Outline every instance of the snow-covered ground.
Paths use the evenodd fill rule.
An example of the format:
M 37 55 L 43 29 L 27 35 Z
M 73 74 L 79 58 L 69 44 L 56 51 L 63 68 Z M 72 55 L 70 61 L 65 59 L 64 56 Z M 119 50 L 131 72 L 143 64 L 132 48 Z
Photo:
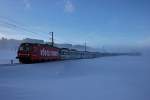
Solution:
M 149 56 L 142 55 L 144 56 L 126 56 L 110 57 L 106 57 L 94 59 L 72 60 L 46 63 L 15 65 L 10 66 L 8 65 L 0 65 L 0 100 L 150 100 L 150 63 Z

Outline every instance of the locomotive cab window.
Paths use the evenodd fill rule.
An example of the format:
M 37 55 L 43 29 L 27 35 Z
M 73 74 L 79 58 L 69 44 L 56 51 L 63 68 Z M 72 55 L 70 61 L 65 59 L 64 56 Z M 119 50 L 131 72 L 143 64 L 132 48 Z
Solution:
M 19 49 L 21 51 L 31 51 L 32 50 L 32 46 L 28 44 L 22 44 Z

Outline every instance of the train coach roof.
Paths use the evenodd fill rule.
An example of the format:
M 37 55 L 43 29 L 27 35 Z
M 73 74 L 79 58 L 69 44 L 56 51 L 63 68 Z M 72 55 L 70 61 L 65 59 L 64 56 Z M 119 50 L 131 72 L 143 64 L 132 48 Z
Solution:
M 75 49 L 70 49 L 70 51 L 78 51 Z
M 26 45 L 27 44 L 33 46 L 46 46 L 56 48 L 60 49 L 58 47 L 54 47 L 54 46 L 48 44 L 44 44 L 34 43 L 21 43 L 21 45 Z
M 68 48 L 59 48 L 62 50 L 71 50 Z

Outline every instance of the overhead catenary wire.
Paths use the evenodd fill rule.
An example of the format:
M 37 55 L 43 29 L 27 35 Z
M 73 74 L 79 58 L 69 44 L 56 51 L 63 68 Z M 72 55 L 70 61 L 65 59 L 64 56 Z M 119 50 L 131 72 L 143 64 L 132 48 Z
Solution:
M 20 25 L 16 23 L 16 22 L 7 18 L 5 18 L 0 16 L 0 18 L 3 20 L 0 20 L 0 23 L 2 23 L 2 24 L 7 26 L 7 28 L 11 29 L 14 28 L 14 29 L 19 29 L 23 31 L 31 33 L 37 36 L 44 37 L 44 38 L 48 38 L 48 36 L 42 34 L 40 34 L 45 32 L 41 32 L 41 33 L 35 32 L 35 31 L 30 30 L 24 27 L 23 25 Z M 6 20 L 3 19 L 6 19 Z M 6 21 L 6 20 L 8 20 Z
M 17 26 L 24 27 L 28 26 L 20 23 L 19 23 L 16 21 L 10 18 L 2 16 L 0 16 L 0 20 L 1 18 L 3 22 L 5 19 L 5 23 L 7 20 L 7 22 L 15 24 Z M 44 33 L 46 33 L 45 31 Z M 30 31 L 31 31 L 31 30 L 30 29 Z M 32 32 L 33 32 L 33 31 L 32 30 Z M 35 32 L 34 31 L 34 33 L 35 33 Z M 36 33 L 37 33 L 37 32 L 36 31 Z M 42 33 L 43 33 L 43 32 L 42 31 Z
M 2 21 L 4 22 L 0 21 L 0 23 L 1 23 L 7 26 L 7 28 L 12 29 L 12 28 L 19 29 L 26 32 L 31 33 L 37 36 L 41 36 L 39 37 L 43 36 L 41 37 L 46 37 L 46 36 L 36 32 L 30 30 L 23 27 L 18 26 L 18 25 L 6 22 Z
M 46 41 L 49 40 L 49 33 L 47 32 L 39 31 L 39 29 L 37 33 L 35 30 L 30 30 L 32 29 L 25 27 L 28 25 L 23 25 L 23 24 L 18 22 L 11 18 L 3 16 L 0 15 L 0 23 L 4 24 L 4 25 L 8 27 L 6 28 L 13 29 L 17 30 L 15 29 L 19 30 L 17 29 L 24 31 L 23 34 L 25 35 L 27 34 L 31 35 L 32 34 L 37 35 L 35 36 L 40 37 L 40 40 L 42 36 Z M 55 38 L 54 40 L 57 41 L 63 41 L 59 39 L 59 40 Z M 28 32 L 26 34 L 24 32 Z M 33 38 L 33 37 L 34 36 L 30 37 Z M 51 36 L 50 38 L 52 38 Z

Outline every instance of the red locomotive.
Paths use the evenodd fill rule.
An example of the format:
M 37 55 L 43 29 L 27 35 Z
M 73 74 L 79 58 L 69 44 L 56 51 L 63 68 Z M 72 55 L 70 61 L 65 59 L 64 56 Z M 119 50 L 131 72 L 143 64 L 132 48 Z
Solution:
M 28 43 L 22 43 L 19 48 L 18 53 L 17 59 L 18 58 L 20 63 L 31 63 L 36 62 L 47 61 L 60 60 L 59 49 L 59 48 L 51 46 L 51 45 L 46 44 L 42 44 Z

